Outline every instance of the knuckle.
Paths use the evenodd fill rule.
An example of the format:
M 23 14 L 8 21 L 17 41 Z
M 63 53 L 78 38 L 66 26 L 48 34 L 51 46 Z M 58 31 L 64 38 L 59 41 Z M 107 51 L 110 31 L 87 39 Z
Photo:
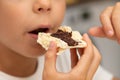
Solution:
M 113 6 L 110 6 L 106 8 L 100 15 L 100 19 L 102 19 L 103 20 L 107 15 L 108 17 L 108 13 L 113 9 Z
M 45 54 L 46 59 L 49 59 L 53 57 L 53 54 L 52 54 L 48 52 Z
M 106 12 L 108 9 L 107 7 L 106 9 L 105 9 L 101 12 L 100 17 L 104 17 Z

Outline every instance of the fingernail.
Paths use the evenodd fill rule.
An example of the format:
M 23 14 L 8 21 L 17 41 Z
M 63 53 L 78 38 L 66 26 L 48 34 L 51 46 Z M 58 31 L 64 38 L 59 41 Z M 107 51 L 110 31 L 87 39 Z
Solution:
M 114 34 L 112 30 L 109 30 L 107 33 L 108 36 L 113 36 L 113 34 Z
M 87 33 L 85 33 L 84 36 L 85 38 L 89 38 Z

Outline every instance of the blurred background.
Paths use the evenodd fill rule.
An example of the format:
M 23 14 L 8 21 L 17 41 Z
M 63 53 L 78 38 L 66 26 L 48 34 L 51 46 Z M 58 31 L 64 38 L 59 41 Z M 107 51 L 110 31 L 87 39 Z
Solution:
M 65 17 L 63 24 L 63 25 L 67 25 L 72 27 L 74 31 L 75 30 L 76 30 L 80 31 L 81 35 L 83 33 L 89 32 L 88 31 L 90 27 L 99 26 L 101 25 L 99 18 L 99 16 L 102 10 L 103 11 L 106 7 L 114 5 L 116 5 L 114 4 L 120 0 L 67 0 L 67 9 Z M 91 35 L 91 38 L 96 46 L 97 46 L 100 51 L 102 56 L 102 60 L 101 65 L 107 70 L 116 76 L 120 78 L 120 45 L 118 45 L 118 43 L 114 41 L 103 38 L 99 38 L 93 37 Z

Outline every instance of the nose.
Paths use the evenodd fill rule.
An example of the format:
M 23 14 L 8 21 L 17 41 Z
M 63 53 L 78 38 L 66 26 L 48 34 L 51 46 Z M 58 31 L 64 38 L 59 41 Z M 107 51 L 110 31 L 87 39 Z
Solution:
M 39 13 L 43 12 L 47 13 L 51 11 L 51 0 L 37 0 L 36 2 L 35 0 L 34 7 L 33 8 L 34 12 Z

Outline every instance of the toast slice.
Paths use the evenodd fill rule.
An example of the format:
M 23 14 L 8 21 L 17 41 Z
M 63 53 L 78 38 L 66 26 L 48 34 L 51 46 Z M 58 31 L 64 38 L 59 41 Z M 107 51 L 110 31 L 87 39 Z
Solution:
M 87 44 L 83 39 L 81 35 L 78 31 L 72 31 L 72 29 L 68 26 L 63 26 L 59 27 L 58 31 L 55 33 L 44 33 L 40 32 L 38 35 L 38 39 L 37 42 L 41 45 L 43 45 L 41 46 L 47 50 L 51 41 L 55 41 L 57 45 L 58 49 L 58 51 L 57 55 L 61 54 L 62 53 L 67 49 L 74 48 L 83 48 L 87 46 Z

